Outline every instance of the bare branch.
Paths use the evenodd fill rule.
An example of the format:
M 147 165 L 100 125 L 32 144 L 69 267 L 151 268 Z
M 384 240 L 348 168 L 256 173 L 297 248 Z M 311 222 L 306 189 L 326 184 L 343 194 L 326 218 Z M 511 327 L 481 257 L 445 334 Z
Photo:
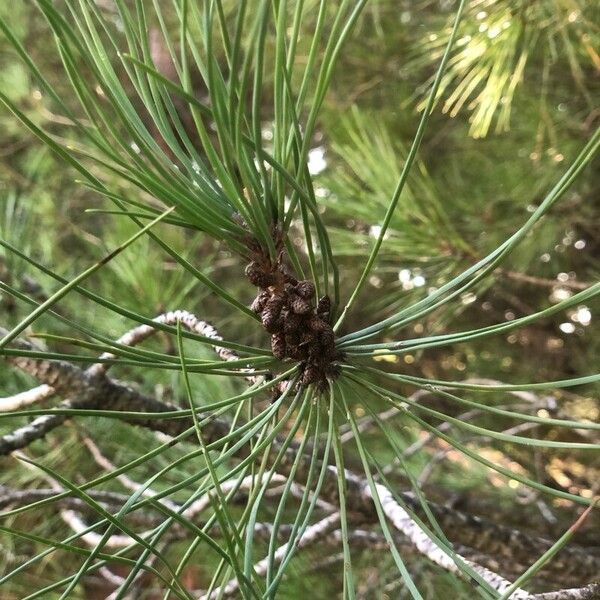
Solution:
M 19 490 L 0 485 L 0 509 L 4 509 L 12 506 L 20 506 L 41 500 L 51 498 L 65 491 L 64 489 L 49 488 L 45 488 L 25 490 Z M 120 507 L 126 503 L 130 496 L 113 492 L 103 491 L 91 490 L 87 492 L 93 499 L 103 504 Z M 83 508 L 89 508 L 89 505 L 80 499 L 71 497 L 66 497 L 59 500 L 61 504 L 80 510 Z
M 338 525 L 340 516 L 338 511 L 326 517 L 320 521 L 306 528 L 303 534 L 292 543 L 288 542 L 276 549 L 274 556 L 274 564 L 279 564 L 290 551 L 302 549 L 324 537 L 328 533 Z M 236 593 L 239 588 L 239 583 L 237 579 L 232 579 L 225 585 L 214 590 L 209 594 L 202 595 L 199 600 L 210 600 L 225 596 L 230 596 Z M 263 576 L 266 574 L 269 562 L 268 557 L 255 564 L 254 569 L 258 576 Z
M 40 402 L 55 395 L 54 388 L 45 384 L 41 385 L 26 391 L 8 397 L 0 398 L 0 412 L 9 412 L 18 410 L 23 407 Z
M 596 582 L 581 588 L 571 589 L 566 589 L 553 592 L 531 595 L 529 600 L 600 600 L 600 582 Z
M 227 494 L 233 491 L 237 494 L 242 491 L 247 492 L 256 486 L 264 484 L 279 485 L 284 482 L 284 478 L 276 475 L 270 478 L 267 473 L 260 479 L 254 476 L 247 476 L 240 482 L 234 479 L 225 481 L 219 485 L 223 494 Z M 101 542 L 102 535 L 92 532 L 82 533 L 90 527 L 73 511 L 61 511 L 62 518 L 76 533 L 81 534 L 81 539 L 93 548 Z M 194 518 L 210 507 L 213 492 L 209 492 L 184 509 L 175 503 L 159 499 L 160 503 L 167 506 L 189 520 Z M 135 540 L 127 535 L 113 534 L 105 541 L 104 546 L 108 548 L 123 548 L 136 544 Z M 171 535 L 175 537 L 184 537 L 189 532 L 177 524 L 172 530 Z M 145 538 L 153 534 L 152 530 L 139 533 L 140 537 Z M 132 489 L 138 489 L 142 486 L 131 481 Z M 152 492 L 149 496 L 154 496 L 156 492 Z
M 109 473 L 118 470 L 100 451 L 94 442 L 88 437 L 84 437 L 83 442 L 90 452 L 96 463 Z M 116 477 L 124 487 L 132 491 L 137 492 L 142 486 L 128 477 L 126 474 L 122 473 Z M 171 510 L 178 510 L 179 506 L 166 498 L 159 498 L 158 502 Z M 146 497 L 154 497 L 158 493 L 150 488 L 144 488 L 141 494 Z
M 54 392 L 64 397 L 77 399 L 61 403 L 60 408 L 81 408 L 154 413 L 176 411 L 177 407 L 142 395 L 131 388 L 106 377 L 108 365 L 104 363 L 96 363 L 85 371 L 67 362 L 21 357 L 4 357 L 10 362 L 41 381 L 48 393 Z M 68 418 L 63 415 L 50 415 L 37 418 L 32 422 L 0 438 L 0 456 L 27 446 L 34 441 L 43 437 L 51 430 L 63 424 Z M 214 327 L 187 311 L 177 310 L 164 313 L 153 319 L 158 323 L 173 325 L 179 322 L 191 331 L 219 342 L 222 338 Z M 194 426 L 191 418 L 157 421 L 142 419 L 124 419 L 125 421 L 173 436 L 179 434 Z M 149 325 L 140 325 L 130 330 L 117 341 L 121 344 L 131 346 L 142 342 L 157 331 Z M 214 351 L 224 361 L 239 360 L 239 356 L 232 350 L 215 345 Z M 216 440 L 225 433 L 225 424 L 213 418 L 208 425 L 214 431 Z M 256 376 L 253 369 L 242 369 L 250 383 L 261 383 L 264 376 Z M 11 345 L 30 350 L 31 343 L 16 339 Z M 287 381 L 276 386 L 278 394 L 284 391 Z M 115 358 L 113 353 L 104 353 L 101 358 Z M 0 335 L 4 335 L 7 331 L 0 327 Z
M 509 589 L 511 583 L 496 573 L 456 554 L 454 558 L 434 542 L 421 526 L 409 515 L 407 511 L 398 504 L 387 487 L 380 484 L 375 484 L 376 493 L 385 514 L 397 530 L 401 532 L 411 541 L 421 554 L 437 565 L 462 578 L 466 576 L 459 566 L 462 561 L 485 580 L 492 588 L 501 593 Z M 518 588 L 510 595 L 510 600 L 521 600 L 530 597 L 529 593 Z M 371 487 L 367 486 L 364 492 L 373 498 Z
M 112 380 L 101 373 L 89 372 L 63 361 L 54 361 L 24 357 L 4 357 L 9 361 L 41 382 L 53 388 L 57 394 L 69 398 L 77 398 L 77 400 L 67 400 L 58 407 L 65 409 L 101 409 L 111 411 L 150 413 L 177 412 L 178 407 L 144 395 L 127 385 Z M 50 431 L 61 425 L 69 418 L 65 415 L 59 414 L 43 415 L 10 433 L 0 437 L 0 455 L 5 455 L 27 446 L 34 441 L 42 438 Z M 191 417 L 156 419 L 140 417 L 132 417 L 124 415 L 123 421 L 167 434 L 174 437 L 193 427 L 194 423 Z M 198 418 L 207 418 L 202 430 L 210 441 L 219 439 L 229 431 L 228 423 L 205 414 Z M 13 344 L 19 347 L 29 349 L 32 345 L 19 339 Z M 0 335 L 5 330 L 0 328 Z
M 210 323 L 199 319 L 193 314 L 184 310 L 167 311 L 152 320 L 158 324 L 173 325 L 179 323 L 189 331 L 214 340 L 218 342 L 224 340 Z M 155 334 L 158 330 L 150 325 L 142 324 L 128 331 L 116 341 L 119 345 L 135 346 Z M 215 344 L 213 348 L 218 357 L 225 362 L 240 360 L 239 354 L 229 349 L 221 347 Z M 110 365 L 106 363 L 96 363 L 87 370 L 90 375 L 96 375 L 107 372 Z M 247 380 L 251 383 L 256 383 L 262 380 L 262 376 L 253 375 L 254 369 L 243 369 L 242 371 L 248 373 Z M 106 352 L 101 355 L 101 359 L 111 359 L 117 356 L 112 353 Z
M 501 269 L 496 269 L 496 272 L 512 280 L 539 286 L 553 288 L 569 288 L 579 290 L 584 290 L 589 288 L 593 284 L 586 282 L 580 282 L 572 280 L 561 281 L 533 276 L 524 273 Z
M 71 510 L 61 510 L 60 515 L 63 520 L 79 537 L 84 542 L 91 547 L 95 547 L 102 543 L 103 534 L 97 533 L 93 531 L 86 531 L 90 527 L 81 518 L 78 514 Z M 135 543 L 135 541 L 127 535 L 114 533 L 102 545 L 103 548 L 109 548 L 114 549 L 119 548 L 123 548 Z M 144 538 L 148 533 L 140 533 L 140 537 Z

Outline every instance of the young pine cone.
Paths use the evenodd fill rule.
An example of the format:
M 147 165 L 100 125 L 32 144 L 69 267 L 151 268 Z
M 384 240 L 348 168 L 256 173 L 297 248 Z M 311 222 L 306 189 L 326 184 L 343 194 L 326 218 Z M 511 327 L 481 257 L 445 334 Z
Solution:
M 309 330 L 306 330 L 301 333 L 299 346 L 303 346 L 309 344 L 314 344 L 315 340 L 313 332 Z
M 331 301 L 329 297 L 330 296 L 325 295 L 319 299 L 317 307 L 317 314 L 322 314 L 329 313 L 331 309 Z
M 250 282 L 257 287 L 266 288 L 273 283 L 274 279 L 273 274 L 266 272 L 257 262 L 253 261 L 246 266 L 245 273 Z
M 301 381 L 302 385 L 308 385 L 315 382 L 319 381 L 322 377 L 322 373 L 320 369 L 314 364 L 308 363 L 305 368 Z
M 292 312 L 286 312 L 284 318 L 284 333 L 289 334 L 295 332 L 299 329 L 302 320 L 301 316 L 296 314 Z
M 311 309 L 310 303 L 304 299 L 296 295 L 289 295 L 289 305 L 293 312 L 300 315 L 309 313 Z
M 280 319 L 280 317 L 284 302 L 284 298 L 279 295 L 273 295 L 265 304 L 264 308 L 263 308 L 261 317 L 262 323 L 266 330 L 270 333 L 274 333 L 280 330 L 282 326 Z
M 319 342 L 321 346 L 325 349 L 335 349 L 335 336 L 331 328 L 328 327 L 320 332 L 319 338 Z
M 300 361 L 305 360 L 308 356 L 308 351 L 306 347 L 302 347 L 298 345 L 297 340 L 289 338 L 289 335 L 286 339 L 286 348 L 287 356 L 294 360 Z
M 261 314 L 267 302 L 270 297 L 269 293 L 265 291 L 261 291 L 256 297 L 252 303 L 250 309 L 257 314 Z
M 314 332 L 321 332 L 331 328 L 329 324 L 325 322 L 322 318 L 316 315 L 313 315 L 308 322 L 308 327 Z
M 295 290 L 297 294 L 301 297 L 305 299 L 311 299 L 315 292 L 315 286 L 311 281 L 307 280 L 303 280 L 298 283 Z
M 286 355 L 286 344 L 285 337 L 283 333 L 276 333 L 271 336 L 271 344 L 272 352 L 275 357 L 280 360 L 284 359 Z

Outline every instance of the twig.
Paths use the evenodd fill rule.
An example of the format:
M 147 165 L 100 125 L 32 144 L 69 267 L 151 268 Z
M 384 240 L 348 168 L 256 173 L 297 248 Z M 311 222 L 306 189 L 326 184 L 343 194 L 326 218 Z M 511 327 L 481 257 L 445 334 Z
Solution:
M 21 408 L 36 403 L 40 402 L 55 395 L 53 387 L 43 384 L 26 391 L 18 393 L 8 397 L 0 398 L 0 412 L 7 412 L 19 410 Z
M 168 502 L 170 508 L 189 520 L 197 516 L 210 507 L 213 494 L 209 492 L 191 504 L 184 510 L 173 502 Z M 258 485 L 267 482 L 269 474 L 265 474 L 260 481 L 254 476 L 248 476 L 242 479 L 241 483 L 235 480 L 228 480 L 220 484 L 220 489 L 224 495 L 234 490 L 241 491 L 247 491 Z M 76 533 L 80 534 L 90 527 L 73 511 L 62 511 L 61 516 Z M 136 543 L 129 535 L 112 534 L 103 544 L 108 548 L 123 548 Z M 80 538 L 93 548 L 101 542 L 102 535 L 92 532 L 86 532 Z M 269 484 L 280 484 L 285 478 L 276 475 L 270 478 Z M 177 526 L 172 529 L 176 537 L 184 537 L 184 529 Z M 143 538 L 149 537 L 153 532 L 148 531 L 137 534 Z M 138 484 L 132 482 L 135 489 L 142 487 Z M 165 505 L 164 499 L 158 501 Z
M 62 488 L 58 490 L 54 488 L 46 489 L 17 490 L 0 485 L 0 509 L 4 509 L 12 506 L 19 506 L 45 499 L 51 498 L 66 491 Z M 88 493 L 93 499 L 100 503 L 112 506 L 121 506 L 125 504 L 130 496 L 113 492 L 105 491 L 90 490 Z M 80 499 L 71 497 L 64 497 L 59 500 L 60 503 L 79 510 L 90 506 Z
M 316 523 L 306 528 L 303 534 L 292 543 L 288 542 L 280 546 L 274 553 L 274 564 L 278 564 L 283 560 L 290 550 L 300 550 L 324 537 L 328 533 L 338 525 L 340 517 L 339 512 L 335 512 Z M 237 579 L 232 579 L 226 584 L 214 590 L 209 594 L 202 595 L 199 600 L 210 600 L 224 596 L 230 596 L 237 592 L 239 588 L 239 583 Z M 258 576 L 265 576 L 269 563 L 268 557 L 255 564 L 254 569 Z
M 530 600 L 600 600 L 600 582 L 596 582 L 581 588 L 565 589 L 553 592 L 530 595 Z
M 193 314 L 184 310 L 167 311 L 152 320 L 158 324 L 173 325 L 179 323 L 188 330 L 199 335 L 212 339 L 218 342 L 223 340 L 216 328 L 206 321 L 200 320 Z M 149 325 L 143 324 L 131 329 L 117 340 L 118 344 L 131 347 L 137 345 L 156 333 L 157 329 Z M 218 357 L 225 362 L 240 360 L 239 354 L 229 349 L 221 347 L 215 344 L 213 348 Z M 110 366 L 106 363 L 96 363 L 87 370 L 90 375 L 105 374 Z M 256 376 L 253 369 L 241 369 L 248 374 L 246 379 L 251 383 L 257 383 L 262 380 L 262 376 Z M 106 352 L 101 355 L 101 359 L 112 359 L 117 357 L 114 353 Z
M 375 484 L 375 491 L 385 514 L 397 530 L 403 533 L 414 545 L 421 554 L 442 568 L 465 579 L 465 573 L 458 567 L 461 562 L 467 565 L 485 580 L 487 584 L 500 593 L 504 592 L 511 586 L 510 582 L 494 572 L 473 562 L 468 560 L 457 554 L 453 557 L 434 542 L 431 538 L 411 516 L 397 503 L 389 489 L 381 484 Z M 518 588 L 510 597 L 510 600 L 521 600 L 529 597 L 529 593 Z M 363 484 L 362 493 L 373 500 L 373 493 L 370 486 Z
M 102 454 L 94 442 L 88 437 L 84 437 L 83 442 L 90 452 L 96 463 L 109 473 L 117 470 L 115 466 Z M 126 488 L 132 491 L 137 492 L 142 486 L 128 477 L 126 474 L 122 473 L 116 476 L 121 483 Z M 171 510 L 178 510 L 179 506 L 166 498 L 162 498 L 157 501 Z M 142 495 L 146 497 L 154 497 L 158 493 L 150 488 L 146 488 L 142 491 Z
M 146 413 L 176 412 L 180 410 L 177 406 L 146 396 L 126 385 L 112 380 L 103 374 L 85 371 L 65 361 L 54 361 L 24 357 L 4 357 L 9 361 L 41 382 L 53 388 L 57 394 L 67 398 L 78 398 L 74 400 L 67 400 L 58 407 L 64 409 L 98 409 Z M 52 414 L 42 416 L 4 436 L 0 437 L 0 455 L 5 455 L 24 447 L 41 438 L 67 420 L 69 416 L 62 414 Z M 123 421 L 167 434 L 174 437 L 194 427 L 193 418 L 187 417 L 155 420 L 142 417 L 124 417 Z M 207 417 L 202 429 L 209 439 L 218 440 L 229 431 L 229 424 L 210 415 L 199 415 L 200 419 Z M 22 340 L 17 340 L 12 344 L 21 348 L 30 349 L 32 345 Z M 0 328 L 0 335 L 4 334 L 4 329 Z
M 561 281 L 533 276 L 524 273 L 501 269 L 495 271 L 510 279 L 534 285 L 553 288 L 560 287 L 582 290 L 588 289 L 592 284 L 585 282 L 580 282 L 569 280 L 565 281 Z
M 94 548 L 98 546 L 102 541 L 103 535 L 92 531 L 85 531 L 90 527 L 81 518 L 78 514 L 71 510 L 61 510 L 60 515 L 64 522 L 78 535 L 80 539 L 88 545 Z M 123 548 L 135 543 L 135 541 L 127 535 L 119 534 L 114 533 L 102 543 L 102 547 L 114 549 L 119 548 Z M 138 534 L 141 538 L 145 538 L 150 533 L 145 532 Z

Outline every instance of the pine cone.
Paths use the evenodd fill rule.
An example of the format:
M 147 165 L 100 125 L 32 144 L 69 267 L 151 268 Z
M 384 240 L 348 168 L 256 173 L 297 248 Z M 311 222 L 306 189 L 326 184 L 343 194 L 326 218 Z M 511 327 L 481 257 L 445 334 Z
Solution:
M 291 339 L 288 337 L 286 337 L 286 347 L 287 355 L 294 360 L 300 361 L 308 359 L 308 352 L 306 347 L 300 347 L 295 339 Z
M 326 359 L 331 360 L 331 357 L 335 354 L 336 350 L 335 345 L 335 337 L 332 331 L 328 330 L 321 333 L 319 339 L 319 343 L 321 350 L 322 356 L 328 358 Z
M 308 385 L 317 382 L 324 376 L 320 369 L 316 365 L 312 363 L 308 363 L 305 368 L 301 381 L 302 385 Z
M 299 329 L 301 322 L 301 316 L 296 314 L 292 312 L 285 312 L 284 319 L 284 330 L 286 334 L 288 334 L 296 331 Z
M 257 314 L 261 314 L 267 302 L 270 297 L 269 293 L 265 291 L 261 291 L 256 297 L 252 303 L 250 309 Z
M 314 344 L 315 340 L 313 332 L 309 330 L 304 330 L 301 334 L 300 339 L 300 343 L 299 345 L 301 346 L 309 344 Z
M 280 318 L 281 312 L 283 305 L 283 298 L 276 296 L 272 296 L 265 305 L 262 312 L 261 319 L 264 328 L 270 333 L 275 333 L 281 331 L 283 327 L 283 324 Z
M 331 328 L 328 323 L 318 316 L 313 315 L 308 322 L 308 327 L 314 332 L 321 332 Z
M 298 283 L 296 287 L 296 293 L 301 297 L 305 299 L 309 299 L 313 297 L 315 292 L 315 286 L 311 281 L 307 280 L 303 280 Z
M 322 314 L 329 313 L 331 309 L 331 301 L 329 297 L 330 296 L 325 295 L 319 299 L 317 307 L 317 314 Z
M 271 313 L 267 313 L 263 312 L 261 320 L 263 326 L 267 332 L 272 334 L 282 332 L 283 328 L 283 325 L 279 317 L 275 316 Z
M 272 352 L 275 357 L 280 360 L 284 359 L 286 355 L 286 344 L 285 337 L 283 333 L 276 333 L 271 336 L 271 344 Z
M 289 304 L 293 312 L 297 314 L 307 314 L 311 309 L 310 303 L 296 295 L 289 295 Z
M 272 283 L 273 279 L 273 274 L 266 272 L 257 262 L 253 261 L 246 266 L 245 273 L 250 282 L 257 287 L 263 288 L 267 288 Z

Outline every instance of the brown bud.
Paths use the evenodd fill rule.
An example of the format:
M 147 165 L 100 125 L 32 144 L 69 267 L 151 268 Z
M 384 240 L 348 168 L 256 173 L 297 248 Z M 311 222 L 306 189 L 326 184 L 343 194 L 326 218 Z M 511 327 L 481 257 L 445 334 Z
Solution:
M 308 325 L 311 330 L 315 332 L 321 332 L 325 330 L 330 328 L 329 324 L 319 317 L 320 316 L 313 315 L 308 322 Z
M 335 336 L 332 331 L 323 331 L 320 337 L 319 342 L 327 356 L 330 357 L 336 352 Z
M 309 357 L 315 362 L 320 364 L 324 364 L 329 362 L 333 349 L 325 346 L 324 346 L 316 341 L 309 346 Z
M 283 333 L 276 333 L 271 336 L 271 344 L 272 352 L 275 357 L 280 360 L 284 359 L 286 355 L 286 344 L 285 337 Z
M 300 361 L 304 360 L 308 357 L 308 353 L 306 347 L 301 347 L 293 340 L 290 344 L 290 339 L 286 337 L 287 346 L 286 347 L 287 355 L 294 360 Z
M 298 281 L 291 271 L 286 265 L 282 265 L 281 267 L 281 271 L 283 275 L 284 281 L 287 284 L 289 284 L 293 286 L 297 285 Z
M 250 282 L 254 285 L 258 287 L 264 288 L 268 287 L 269 274 L 264 272 L 264 271 L 258 263 L 253 261 L 246 266 L 245 273 Z
M 265 325 L 263 321 L 263 326 L 268 333 L 273 334 L 283 332 L 282 324 L 280 319 L 275 320 L 274 322 L 269 322 Z
M 320 380 L 323 375 L 320 369 L 316 365 L 312 363 L 308 363 L 305 368 L 301 381 L 302 385 L 308 385 L 316 382 Z
M 274 333 L 282 329 L 282 325 L 280 318 L 281 312 L 284 302 L 284 298 L 278 295 L 273 295 L 265 304 L 262 312 L 261 319 L 263 325 L 268 332 Z
M 308 299 L 312 298 L 315 292 L 315 286 L 311 281 L 307 280 L 303 280 L 298 283 L 296 287 L 296 292 L 301 298 Z
M 280 293 L 273 293 L 270 298 L 265 305 L 265 310 L 270 310 L 276 312 L 278 316 L 281 312 L 285 302 L 285 296 Z
M 330 312 L 331 308 L 331 301 L 329 297 L 330 296 L 325 295 L 319 299 L 317 307 L 317 313 L 320 314 L 324 314 Z
M 314 334 L 312 331 L 308 330 L 304 330 L 301 334 L 300 339 L 300 344 L 298 345 L 303 345 L 310 344 L 314 342 Z
M 325 349 L 331 349 L 335 348 L 335 336 L 331 328 L 329 327 L 320 332 L 319 338 L 319 342 L 321 346 Z
M 298 330 L 299 326 L 300 328 L 301 319 L 300 315 L 298 315 L 292 312 L 286 312 L 284 319 L 284 330 L 286 334 L 288 334 Z
M 263 310 L 267 302 L 270 297 L 269 293 L 265 291 L 261 291 L 256 297 L 252 303 L 250 308 L 254 313 L 260 314 Z
M 261 318 L 262 324 L 266 331 L 270 333 L 276 333 L 282 331 L 282 323 L 280 319 L 272 313 L 268 313 L 264 311 Z
M 290 295 L 289 300 L 289 304 L 293 312 L 297 314 L 306 314 L 311 311 L 310 303 L 296 295 Z
M 300 342 L 300 334 L 298 330 L 294 330 L 286 335 L 287 344 L 289 345 L 293 345 L 297 346 Z

